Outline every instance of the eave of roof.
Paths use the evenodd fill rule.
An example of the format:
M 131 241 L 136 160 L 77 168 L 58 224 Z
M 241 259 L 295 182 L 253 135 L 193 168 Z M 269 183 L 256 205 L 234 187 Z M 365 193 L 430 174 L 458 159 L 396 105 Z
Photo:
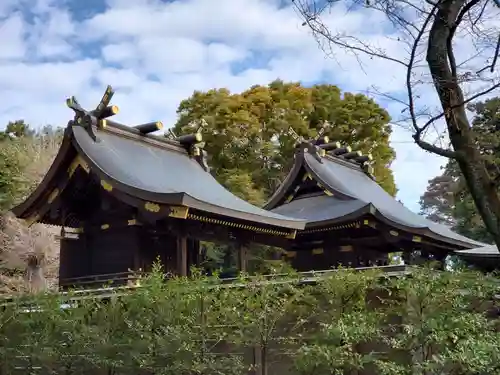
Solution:
M 12 208 L 11 210 L 16 217 L 25 219 L 29 215 L 32 208 L 39 203 L 39 201 L 43 196 L 47 194 L 49 188 L 54 179 L 56 179 L 58 174 L 61 173 L 62 165 L 73 157 L 69 154 L 73 151 L 71 139 L 71 133 L 68 128 L 66 128 L 64 134 L 62 142 L 57 154 L 52 164 L 42 180 L 31 194 L 22 202 L 18 205 Z
M 323 184 L 334 192 L 340 192 L 352 198 L 371 204 L 375 211 L 375 216 L 390 225 L 403 230 L 431 238 L 470 248 L 485 245 L 479 242 L 460 235 L 443 225 L 435 223 L 415 213 L 393 198 L 378 184 L 359 169 L 346 167 L 331 157 L 325 157 L 322 164 L 313 157 L 306 154 L 304 159 L 309 171 L 322 180 Z
M 326 195 L 317 195 L 308 197 L 301 197 L 279 206 L 272 210 L 273 212 L 287 216 L 295 217 L 307 220 L 306 229 L 317 227 L 327 226 L 345 221 L 355 220 L 370 212 L 370 205 L 358 200 L 340 200 L 335 197 Z
M 470 248 L 485 245 L 479 242 L 457 234 L 447 227 L 433 222 L 413 212 L 397 201 L 385 191 L 356 164 L 334 156 L 327 155 L 321 158 L 309 152 L 307 147 L 301 147 L 295 157 L 295 163 L 290 173 L 265 207 L 273 211 L 295 217 L 308 219 L 307 228 L 339 221 L 353 219 L 355 215 L 359 216 L 368 213 L 390 226 L 411 233 L 434 240 L 440 241 L 461 247 Z M 313 211 L 318 209 L 315 197 L 300 198 L 290 203 L 284 203 L 285 197 L 302 183 L 300 176 L 300 170 L 305 170 L 314 179 L 332 196 L 323 198 L 323 208 L 319 209 L 318 213 L 306 212 L 312 207 L 316 207 Z M 336 204 L 340 205 L 335 209 L 330 210 L 329 215 L 325 207 L 329 205 L 333 207 Z M 342 212 L 348 205 L 350 210 Z
M 495 245 L 487 245 L 485 246 L 471 249 L 455 251 L 456 255 L 467 263 L 475 265 L 481 268 L 492 270 L 495 269 L 497 270 L 500 269 L 500 253 L 498 249 Z
M 462 250 L 456 251 L 457 255 L 463 256 L 466 257 L 484 257 L 499 258 L 500 260 L 500 253 L 496 245 L 486 245 L 486 246 L 474 248 L 472 249 Z
M 131 128 L 109 121 L 107 128 L 100 130 L 94 129 L 98 137 L 97 143 L 90 137 L 85 129 L 79 126 L 69 125 L 65 132 L 64 140 L 52 166 L 42 182 L 27 200 L 12 210 L 18 217 L 26 218 L 31 210 L 44 198 L 57 175 L 67 172 L 61 170 L 64 163 L 71 163 L 68 159 L 71 153 L 78 153 L 94 173 L 121 192 L 144 200 L 165 204 L 183 205 L 207 212 L 232 218 L 290 229 L 304 229 L 305 221 L 276 214 L 257 207 L 235 196 L 217 182 L 211 174 L 205 171 L 197 161 L 189 157 L 186 151 L 179 143 L 154 136 L 141 134 Z

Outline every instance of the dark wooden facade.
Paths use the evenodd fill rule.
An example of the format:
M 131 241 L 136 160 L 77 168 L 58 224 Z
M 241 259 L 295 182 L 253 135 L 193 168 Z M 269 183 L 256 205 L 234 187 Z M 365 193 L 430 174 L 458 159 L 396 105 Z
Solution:
M 61 226 L 60 286 L 76 285 L 94 286 L 112 278 L 115 284 L 127 284 L 132 273 L 150 270 L 154 261 L 159 260 L 167 274 L 187 275 L 191 266 L 200 263 L 200 240 L 234 243 L 239 250 L 240 268 L 245 268 L 245 246 L 252 242 L 283 246 L 305 225 L 304 221 L 278 215 L 254 206 L 234 196 L 217 182 L 210 173 L 206 161 L 206 154 L 200 147 L 201 135 L 197 133 L 171 139 L 150 134 L 163 126 L 158 122 L 129 127 L 106 119 L 118 112 L 117 108 L 108 104 L 114 92 L 109 86 L 99 105 L 92 111 L 84 110 L 73 97 L 66 103 L 75 113 L 74 119 L 68 123 L 60 150 L 43 181 L 26 201 L 13 209 L 15 215 L 31 223 L 36 222 Z
M 246 246 L 251 243 L 267 244 L 285 249 L 287 258 L 298 271 L 325 270 L 339 266 L 354 267 L 381 266 L 389 263 L 387 254 L 401 252 L 407 264 L 430 258 L 441 260 L 454 251 L 478 247 L 483 245 L 458 235 L 411 212 L 382 190 L 370 175 L 370 158 L 322 138 L 311 142 L 302 140 L 298 142 L 294 165 L 287 178 L 262 210 L 236 197 L 220 185 L 210 174 L 205 153 L 200 146 L 201 137 L 199 133 L 172 138 L 151 135 L 163 126 L 156 122 L 129 127 L 107 119 L 119 111 L 108 103 L 114 93 L 109 86 L 96 110 L 85 111 L 73 97 L 66 103 L 75 113 L 74 119 L 68 123 L 60 150 L 46 176 L 30 197 L 12 210 L 18 218 L 61 227 L 60 285 L 66 286 L 78 283 L 90 286 L 101 284 L 105 279 L 114 279 L 114 284 L 129 284 L 132 273 L 150 270 L 154 261 L 159 260 L 167 274 L 187 275 L 192 265 L 202 262 L 199 241 L 216 241 L 233 245 L 238 251 L 239 269 L 246 269 Z
M 434 223 L 412 212 L 384 191 L 376 182 L 371 174 L 371 156 L 367 156 L 336 143 L 328 143 L 327 138 L 314 141 L 302 141 L 298 143 L 293 166 L 285 180 L 265 206 L 269 211 L 292 217 L 308 220 L 306 226 L 288 246 L 286 255 L 293 267 L 300 271 L 321 270 L 339 266 L 350 267 L 383 266 L 390 263 L 389 254 L 401 253 L 405 264 L 413 264 L 428 260 L 442 261 L 455 251 L 477 247 L 481 244 L 453 232 L 445 226 Z
M 82 169 L 78 169 L 72 182 L 72 186 L 62 193 L 60 207 L 69 211 L 69 222 L 62 226 L 61 238 L 59 278 L 62 284 L 70 284 L 74 281 L 80 284 L 93 286 L 100 283 L 102 279 L 114 279 L 115 283 L 123 284 L 128 282 L 130 272 L 138 271 L 149 272 L 156 261 L 160 262 L 166 273 L 187 275 L 190 265 L 199 265 L 199 241 L 174 230 L 169 230 L 168 219 L 152 221 L 145 217 L 140 220 L 141 214 L 139 210 L 119 200 Z M 186 209 L 171 214 L 172 220 L 186 218 Z M 80 187 L 85 189 L 85 194 L 79 198 L 74 193 Z M 85 212 L 80 212 L 78 208 L 85 208 Z M 96 280 L 93 276 L 100 276 Z

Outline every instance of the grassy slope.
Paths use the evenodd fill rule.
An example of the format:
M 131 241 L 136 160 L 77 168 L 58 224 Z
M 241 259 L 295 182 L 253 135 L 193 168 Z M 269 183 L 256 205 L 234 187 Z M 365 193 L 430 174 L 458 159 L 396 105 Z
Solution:
M 10 212 L 4 210 L 0 215 L 0 293 L 22 292 L 29 289 L 28 274 L 33 274 L 31 286 L 37 289 L 46 285 L 51 288 L 57 284 L 58 262 L 59 249 L 55 236 L 59 232 L 57 228 L 36 224 L 29 228 L 21 221 L 16 219 Z M 39 183 L 49 168 L 58 150 L 62 138 L 58 135 L 48 135 L 0 142 L 1 157 L 16 158 L 18 167 L 12 173 L 13 188 L 11 194 L 11 203 L 16 204 L 24 200 Z M 28 267 L 29 258 L 34 259 L 42 266 L 34 270 Z

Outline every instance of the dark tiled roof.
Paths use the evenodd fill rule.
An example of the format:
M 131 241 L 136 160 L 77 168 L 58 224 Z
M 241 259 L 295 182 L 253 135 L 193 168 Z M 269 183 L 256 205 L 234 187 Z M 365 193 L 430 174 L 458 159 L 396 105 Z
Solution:
M 95 143 L 82 127 L 73 127 L 74 139 L 82 153 L 86 155 L 96 167 L 111 179 L 127 187 L 133 188 L 137 196 L 147 199 L 151 193 L 155 195 L 156 199 L 167 199 L 169 195 L 182 194 L 182 200 L 185 205 L 208 212 L 257 221 L 262 223 L 300 229 L 304 227 L 303 220 L 285 217 L 255 206 L 235 196 L 216 181 L 214 177 L 203 169 L 197 161 L 189 157 L 184 150 L 165 147 L 153 147 L 149 144 L 136 139 L 119 136 L 110 132 L 102 131 L 98 133 L 99 141 Z
M 389 224 L 401 229 L 441 241 L 452 243 L 460 247 L 479 247 L 485 244 L 470 239 L 454 232 L 446 226 L 432 222 L 424 217 L 415 213 L 396 200 L 379 185 L 364 171 L 359 163 L 350 161 L 338 156 L 327 155 L 322 157 L 309 152 L 308 147 L 301 147 L 295 157 L 295 164 L 288 177 L 269 202 L 266 207 L 274 212 L 293 217 L 307 219 L 306 227 L 317 226 L 320 222 L 333 221 L 338 222 L 368 214 L 374 215 Z M 331 194 L 319 196 L 299 197 L 294 199 L 289 203 L 284 203 L 284 198 L 302 182 L 300 170 L 308 173 Z

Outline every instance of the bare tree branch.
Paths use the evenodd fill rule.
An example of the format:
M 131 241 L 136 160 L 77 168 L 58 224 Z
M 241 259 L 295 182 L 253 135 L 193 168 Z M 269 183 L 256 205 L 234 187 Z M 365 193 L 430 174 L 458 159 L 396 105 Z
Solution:
M 327 27 L 317 20 L 320 13 L 313 13 L 308 10 L 307 7 L 298 5 L 298 11 L 304 20 L 303 26 L 307 25 L 316 36 L 318 41 L 318 35 L 326 39 L 331 43 L 343 48 L 383 59 L 396 63 L 405 67 L 407 67 L 407 63 L 399 59 L 387 55 L 381 52 L 376 50 L 372 47 L 367 45 L 358 39 L 351 36 L 343 35 L 337 35 L 335 36 L 331 35 Z M 349 38 L 361 44 L 361 46 L 349 44 L 341 39 L 343 38 Z M 296 5 L 301 2 L 295 1 Z
M 424 150 L 438 155 L 444 157 L 452 159 L 454 159 L 458 158 L 458 154 L 454 151 L 446 149 L 441 148 L 437 146 L 431 144 L 422 140 L 415 134 L 414 133 L 413 137 L 417 145 Z
M 465 15 L 469 13 L 473 6 L 477 5 L 481 0 L 472 0 L 463 7 L 460 12 L 456 20 L 451 27 L 449 35 L 447 39 L 447 43 L 448 57 L 452 72 L 452 76 L 456 79 L 457 75 L 457 66 L 454 55 L 453 50 L 453 39 L 455 35 L 456 31 L 458 27 L 461 23 Z
M 452 110 L 461 106 L 463 106 L 493 91 L 498 88 L 500 88 L 500 82 L 498 83 L 493 85 L 481 91 L 461 102 L 449 107 L 449 110 Z M 423 129 L 422 130 L 426 128 L 436 121 L 444 117 L 446 113 L 445 112 L 441 112 L 441 113 L 435 116 L 434 116 L 430 119 L 419 129 Z
M 490 72 L 493 73 L 495 69 L 498 58 L 500 54 L 500 32 L 498 38 L 496 45 L 493 59 L 492 63 L 486 66 L 477 72 L 478 75 L 488 69 L 490 69 Z
M 422 132 L 427 127 L 420 128 L 417 123 L 417 119 L 415 113 L 414 97 L 411 79 L 412 70 L 415 59 L 416 52 L 420 41 L 423 35 L 426 30 L 429 23 L 434 16 L 437 6 L 434 6 L 429 14 L 426 18 L 416 38 L 411 52 L 409 61 L 407 69 L 406 80 L 406 84 L 409 104 L 409 109 L 411 117 L 412 124 L 415 130 L 414 138 L 417 144 L 420 140 Z
M 363 54 L 371 59 L 378 58 L 405 68 L 406 101 L 387 93 L 386 98 L 394 97 L 394 101 L 405 106 L 402 112 L 408 110 L 414 141 L 421 149 L 444 157 L 456 159 L 480 214 L 500 248 L 500 197 L 486 170 L 487 161 L 478 148 L 466 112 L 465 105 L 493 92 L 500 87 L 500 80 L 481 74 L 486 71 L 494 73 L 500 50 L 500 39 L 498 28 L 487 22 L 500 18 L 500 12 L 496 15 L 493 7 L 488 5 L 494 3 L 500 8 L 500 0 L 370 0 L 366 3 L 362 0 L 294 0 L 295 7 L 319 43 L 330 46 L 330 54 L 335 56 L 335 47 L 354 53 L 361 66 L 364 61 L 357 56 Z M 409 47 L 408 58 L 402 58 L 400 52 L 406 50 L 404 46 L 395 55 L 373 45 L 365 39 L 365 33 L 347 33 L 343 31 L 331 31 L 321 18 L 322 12 L 339 6 L 344 3 L 351 5 L 346 8 L 363 7 L 365 11 L 374 11 L 383 14 L 398 32 L 391 32 L 390 38 Z M 420 126 L 419 119 L 423 114 L 416 109 L 422 96 L 417 95 L 416 85 L 431 83 L 439 99 L 441 109 L 438 114 L 432 115 Z M 431 126 L 435 128 L 438 135 L 437 120 L 444 120 L 453 150 L 440 147 L 423 140 Z M 423 45 L 427 42 L 425 60 L 430 77 L 420 67 Z M 458 50 L 456 43 L 468 41 L 472 53 L 464 52 L 462 45 Z M 474 93 L 474 89 L 480 81 L 489 85 Z M 307 5 L 321 3 L 324 8 Z M 463 93 L 465 88 L 470 88 L 472 92 Z M 470 25 L 463 22 L 470 19 Z M 492 53 L 492 57 L 484 56 Z M 462 61 L 457 61 L 458 56 Z

